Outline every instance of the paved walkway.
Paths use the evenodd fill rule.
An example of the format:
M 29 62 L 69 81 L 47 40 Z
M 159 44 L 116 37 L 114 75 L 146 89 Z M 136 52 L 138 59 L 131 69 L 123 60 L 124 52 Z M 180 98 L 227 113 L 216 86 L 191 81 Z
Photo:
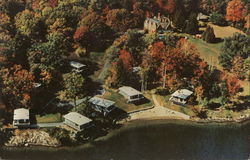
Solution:
M 130 117 L 129 120 L 146 119 L 153 119 L 151 118 L 160 119 L 170 118 L 181 119 L 190 119 L 190 116 L 187 115 L 173 110 L 165 107 L 161 106 L 156 99 L 155 95 L 152 95 L 155 106 L 154 108 L 147 110 L 139 112 L 129 114 Z
M 38 123 L 31 126 L 31 127 L 38 128 L 49 128 L 58 127 L 64 124 L 62 123 L 64 122 L 59 122 L 61 123 Z

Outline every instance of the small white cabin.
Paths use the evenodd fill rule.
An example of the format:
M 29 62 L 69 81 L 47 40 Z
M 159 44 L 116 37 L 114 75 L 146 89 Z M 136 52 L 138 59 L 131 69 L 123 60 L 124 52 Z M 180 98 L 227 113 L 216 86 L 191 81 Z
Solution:
M 132 70 L 133 73 L 139 73 L 141 71 L 141 67 L 133 67 Z
M 84 68 L 87 66 L 83 64 L 78 62 L 72 61 L 71 60 L 70 65 L 72 68 L 73 66 L 73 71 L 74 71 L 78 73 L 79 73 L 83 72 Z
M 143 94 L 139 91 L 131 87 L 128 86 L 124 86 L 119 88 L 119 93 L 125 97 L 128 101 L 128 103 L 138 101 L 142 99 L 144 99 L 144 98 Z
M 71 112 L 65 115 L 64 116 L 64 124 L 65 124 L 73 128 L 78 131 L 82 131 L 82 130 L 87 128 L 91 126 L 91 124 L 92 120 L 76 112 Z
M 210 16 L 206 15 L 202 13 L 198 13 L 197 18 L 198 21 L 208 21 L 208 20 Z
M 15 109 L 14 112 L 13 122 L 13 126 L 21 127 L 22 126 L 29 126 L 30 124 L 30 122 L 29 109 L 21 108 L 19 109 Z
M 174 103 L 184 105 L 188 102 L 189 97 L 193 94 L 193 92 L 186 89 L 182 89 L 175 91 L 171 96 L 169 100 L 173 102 Z
M 102 114 L 106 115 L 112 111 L 114 108 L 115 110 L 115 105 L 114 107 L 115 102 L 105 99 L 97 97 L 93 97 L 88 101 L 92 104 L 93 104 L 94 109 L 99 112 L 104 113 Z

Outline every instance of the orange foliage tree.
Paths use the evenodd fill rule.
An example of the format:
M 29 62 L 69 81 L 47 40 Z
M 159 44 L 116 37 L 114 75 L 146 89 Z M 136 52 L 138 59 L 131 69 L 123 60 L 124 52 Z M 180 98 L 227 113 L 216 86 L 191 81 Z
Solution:
M 229 2 L 228 3 L 226 11 L 226 19 L 227 21 L 238 22 L 244 19 L 244 9 L 243 2 L 240 0 L 233 0 Z
M 53 8 L 57 6 L 58 4 L 58 0 L 48 0 L 48 6 Z
M 87 31 L 87 28 L 82 26 L 78 27 L 80 28 L 77 28 L 75 32 L 73 37 L 75 41 L 79 43 L 83 40 L 85 35 Z
M 120 50 L 119 55 L 119 59 L 122 61 L 124 68 L 126 71 L 127 72 L 131 71 L 133 63 L 133 59 L 131 55 L 128 51 L 124 50 Z
M 168 13 L 171 13 L 169 14 L 173 13 L 173 12 L 175 9 L 175 0 L 167 0 L 167 3 L 166 0 L 156 0 L 156 2 L 159 6 L 161 8 Z
M 225 75 L 226 84 L 229 95 L 231 97 L 235 96 L 239 91 L 239 90 L 241 86 L 240 86 L 238 78 L 236 76 L 228 75 L 226 77 Z
M 164 42 L 160 41 L 153 43 L 151 47 L 150 48 L 150 53 L 152 56 L 153 57 L 158 59 L 162 59 L 166 51 L 166 44 L 165 46 Z
M 2 78 L 2 94 L 8 105 L 10 107 L 13 109 L 19 107 L 30 107 L 31 94 L 34 88 L 34 76 L 28 71 L 24 69 L 19 65 L 14 65 L 12 68 L 8 69 L 2 69 L 0 73 Z

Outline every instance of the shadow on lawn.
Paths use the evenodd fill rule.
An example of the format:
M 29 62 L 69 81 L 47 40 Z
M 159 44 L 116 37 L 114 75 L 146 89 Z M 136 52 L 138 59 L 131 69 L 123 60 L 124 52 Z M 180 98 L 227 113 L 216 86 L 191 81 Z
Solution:
M 242 102 L 240 103 L 236 103 L 235 106 L 235 110 L 238 111 L 244 110 L 250 108 L 250 96 L 240 96 L 238 99 Z
M 132 102 L 132 104 L 137 105 L 143 105 L 151 102 L 150 101 L 150 100 L 145 97 L 144 98 L 138 101 Z
M 216 37 L 213 42 L 214 43 L 220 43 L 224 41 L 224 39 Z
M 116 121 L 119 120 L 123 119 L 128 117 L 128 113 L 125 111 L 117 107 L 111 112 L 110 112 L 108 116 L 112 119 Z

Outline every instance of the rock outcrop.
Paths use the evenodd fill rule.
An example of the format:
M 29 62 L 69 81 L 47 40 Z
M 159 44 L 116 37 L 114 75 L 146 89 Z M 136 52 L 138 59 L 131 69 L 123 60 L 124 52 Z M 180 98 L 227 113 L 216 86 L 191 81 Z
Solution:
M 40 130 L 22 130 L 16 129 L 14 132 L 14 136 L 11 137 L 9 141 L 4 145 L 9 146 L 44 146 L 53 147 L 57 147 L 61 145 L 59 141 L 57 139 L 50 137 L 50 135 L 44 131 Z

